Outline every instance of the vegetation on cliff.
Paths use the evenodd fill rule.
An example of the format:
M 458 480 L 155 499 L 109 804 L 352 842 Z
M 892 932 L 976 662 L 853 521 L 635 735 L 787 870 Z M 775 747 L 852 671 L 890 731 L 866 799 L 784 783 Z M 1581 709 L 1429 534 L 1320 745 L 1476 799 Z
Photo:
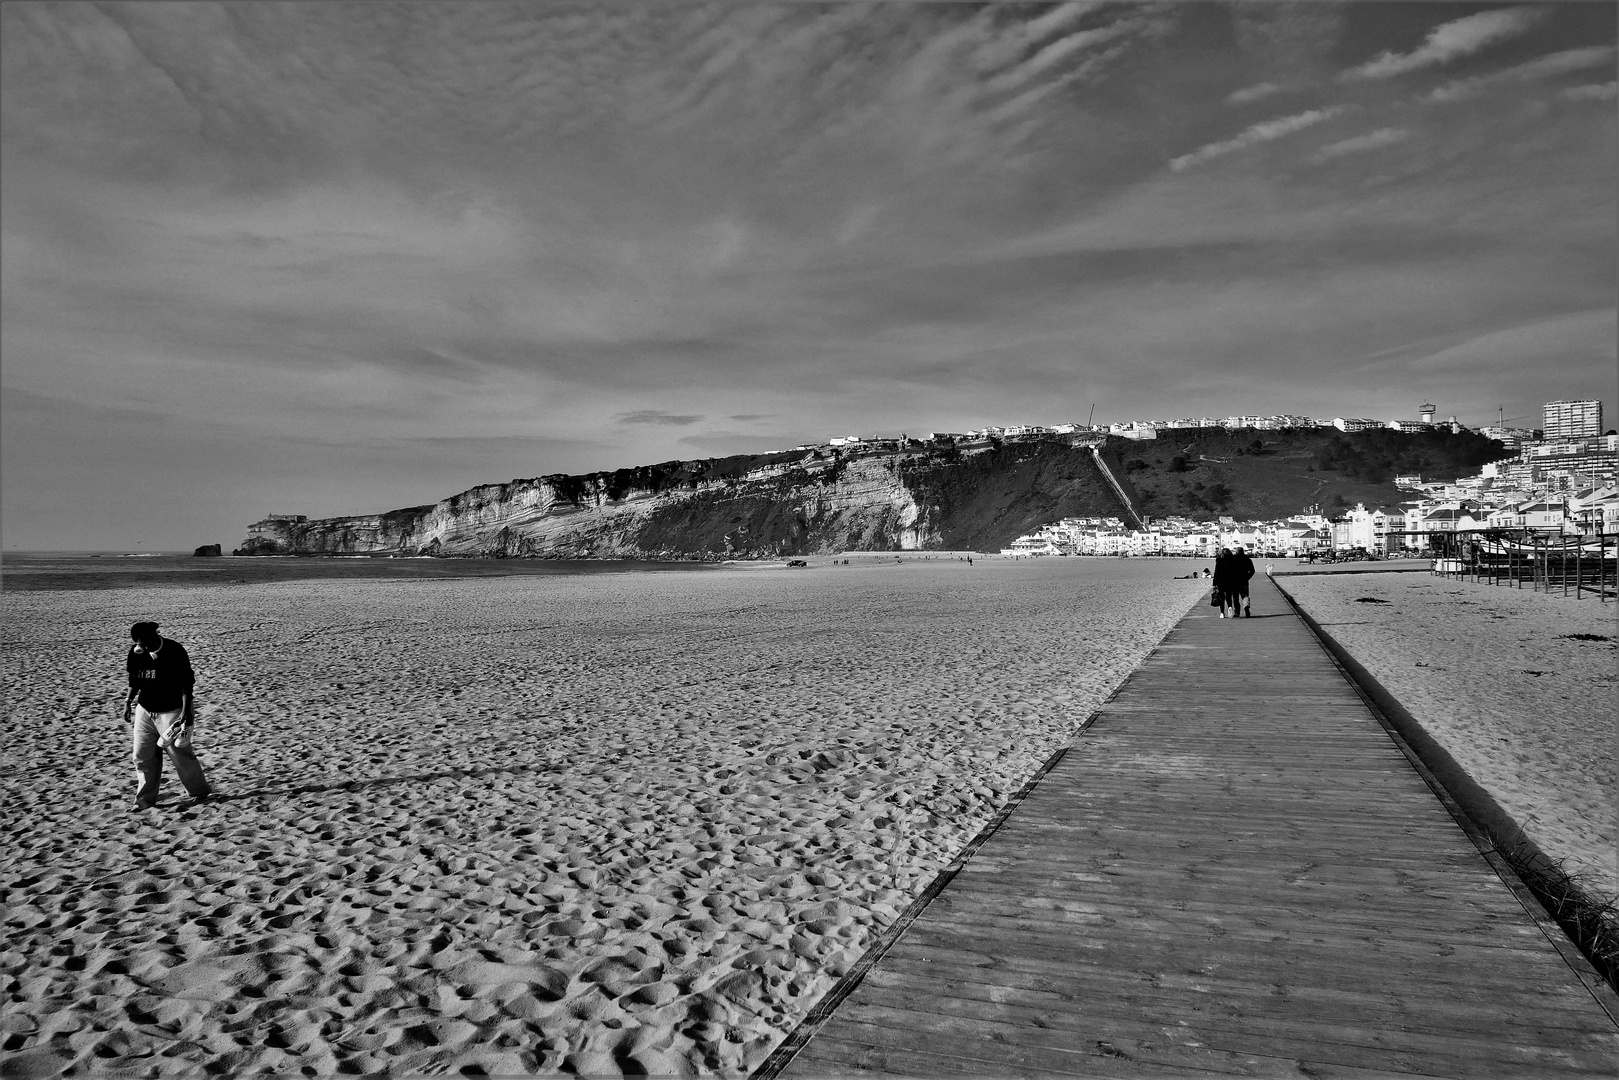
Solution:
M 1392 483 L 1396 476 L 1421 475 L 1425 480 L 1446 481 L 1477 473 L 1482 464 L 1508 456 L 1501 443 L 1471 432 L 1453 434 L 1447 429 L 1409 434 L 1386 429 L 1345 434 L 1335 429 L 1264 431 L 1207 428 L 1163 431 L 1158 440 L 1115 445 L 1143 513 L 1154 517 L 1179 515 L 1201 520 L 1223 515 L 1252 520 L 1271 520 L 1297 513 L 1305 506 L 1317 505 L 1329 513 L 1359 503 L 1372 506 L 1396 504 L 1410 496 Z
M 998 550 L 1018 536 L 1065 517 L 1117 517 L 1128 521 L 1129 513 L 1097 468 L 1090 448 L 1055 440 L 991 443 L 989 450 L 963 455 L 952 447 L 905 461 L 898 473 L 937 530 L 939 541 L 931 546 L 947 550 Z M 1115 475 L 1120 473 L 1116 460 L 1112 462 Z

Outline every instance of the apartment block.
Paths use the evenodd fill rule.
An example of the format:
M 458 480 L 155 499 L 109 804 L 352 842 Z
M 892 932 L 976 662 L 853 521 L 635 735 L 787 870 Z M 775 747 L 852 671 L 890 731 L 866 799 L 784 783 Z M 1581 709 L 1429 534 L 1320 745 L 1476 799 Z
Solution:
M 1597 437 L 1602 434 L 1602 402 L 1596 399 L 1548 401 L 1544 406 L 1543 432 L 1545 440 L 1571 439 Z

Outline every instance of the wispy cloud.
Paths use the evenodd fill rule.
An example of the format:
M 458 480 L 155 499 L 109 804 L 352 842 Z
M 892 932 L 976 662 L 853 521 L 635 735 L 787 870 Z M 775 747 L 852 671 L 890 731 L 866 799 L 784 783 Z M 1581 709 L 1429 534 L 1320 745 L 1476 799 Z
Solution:
M 1280 92 L 1281 87 L 1273 83 L 1263 82 L 1234 91 L 1226 97 L 1226 101 L 1230 104 L 1246 104 L 1266 98 Z
M 1403 129 L 1393 128 L 1383 128 L 1365 134 L 1329 144 L 1321 148 L 1310 158 L 1316 165 L 1341 156 L 1377 149 L 1405 141 L 1409 136 L 1409 132 Z
M 1522 35 L 1548 14 L 1545 10 L 1521 6 L 1477 13 L 1442 24 L 1431 31 L 1423 45 L 1408 53 L 1386 51 L 1371 61 L 1341 73 L 1343 79 L 1383 79 L 1446 63 L 1474 54 L 1493 44 Z
M 1448 82 L 1432 90 L 1427 96 L 1432 101 L 1449 103 L 1469 99 L 1497 86 L 1530 83 L 1596 67 L 1612 67 L 1615 55 L 1614 46 L 1593 46 L 1566 50 L 1544 56 L 1489 74 Z
M 1605 84 L 1591 84 L 1567 88 L 1561 92 L 1560 96 L 1569 101 L 1613 101 L 1619 93 L 1619 83 L 1610 82 Z
M 1569 374 L 1608 367 L 1609 372 L 1619 353 L 1616 349 L 1616 314 L 1611 307 L 1558 314 L 1479 334 L 1447 348 L 1415 358 L 1407 367 L 1422 373 L 1442 372 L 1469 378 L 1496 376 L 1509 372 L 1525 377 L 1523 358 L 1527 356 L 1558 356 L 1565 365 L 1555 372 L 1542 373 L 1546 398 L 1568 391 L 1563 387 L 1580 384 L 1582 377 Z
M 1254 146 L 1279 139 L 1328 120 L 1346 111 L 1344 106 L 1330 106 L 1255 124 L 1229 140 L 1207 144 L 1187 154 L 1171 160 L 1169 164 L 1171 169 L 1178 172 L 1210 160 Z
M 1040 48 L 1025 60 L 1005 71 L 990 81 L 989 88 L 996 91 L 1020 89 L 1033 80 L 1044 75 L 1084 50 L 1112 40 L 1129 30 L 1129 23 L 1120 23 L 1079 31 L 1056 39 Z
M 634 425 L 689 426 L 704 419 L 702 415 L 673 414 L 660 410 L 637 410 L 618 414 L 615 418 L 619 424 Z

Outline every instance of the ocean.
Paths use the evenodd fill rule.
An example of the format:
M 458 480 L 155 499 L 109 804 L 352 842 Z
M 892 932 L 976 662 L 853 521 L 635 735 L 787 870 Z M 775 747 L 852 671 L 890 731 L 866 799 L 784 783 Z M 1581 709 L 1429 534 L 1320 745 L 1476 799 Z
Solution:
M 298 580 L 475 578 L 509 576 L 542 576 L 621 573 L 632 571 L 701 571 L 714 569 L 714 564 L 695 562 L 662 562 L 619 560 L 573 560 L 344 556 L 239 556 L 199 557 L 186 553 L 66 552 L 8 551 L 0 559 L 0 589 L 7 591 L 59 591 L 160 586 L 239 585 Z

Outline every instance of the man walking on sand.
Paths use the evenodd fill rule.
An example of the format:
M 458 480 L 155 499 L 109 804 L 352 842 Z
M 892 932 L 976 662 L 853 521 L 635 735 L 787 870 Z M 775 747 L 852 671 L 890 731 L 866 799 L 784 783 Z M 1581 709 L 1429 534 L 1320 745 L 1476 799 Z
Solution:
M 156 804 L 161 781 L 162 755 L 167 755 L 187 792 L 200 803 L 212 794 L 191 745 L 194 675 L 187 652 L 179 643 L 160 636 L 156 622 L 142 621 L 131 626 L 132 645 L 126 663 L 130 688 L 124 712 L 124 722 L 132 722 L 133 756 L 137 772 L 136 809 L 149 809 Z
M 1249 582 L 1256 572 L 1254 564 L 1241 545 L 1237 545 L 1231 557 L 1228 572 L 1230 577 L 1234 606 L 1240 609 L 1238 613 L 1244 617 L 1251 617 L 1249 590 Z

